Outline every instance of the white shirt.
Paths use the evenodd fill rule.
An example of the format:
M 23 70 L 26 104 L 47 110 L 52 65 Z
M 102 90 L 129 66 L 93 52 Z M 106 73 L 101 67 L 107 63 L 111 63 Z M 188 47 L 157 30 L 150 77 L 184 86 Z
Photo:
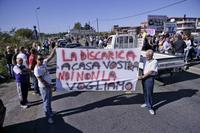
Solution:
M 19 58 L 23 59 L 23 66 L 24 64 L 27 69 L 28 67 L 27 60 L 27 56 L 23 53 L 20 52 L 17 56 L 17 58 Z
M 187 46 L 186 49 L 188 50 L 192 48 L 191 44 L 192 46 L 191 40 L 185 40 L 186 46 Z
M 152 71 L 156 73 L 158 72 L 158 64 L 157 60 L 153 59 L 149 61 L 148 60 L 144 61 L 144 66 L 143 73 L 144 75 L 150 71 Z
M 21 66 L 17 64 L 17 66 L 16 64 L 13 68 L 13 71 L 17 74 L 22 73 L 21 69 L 18 67 Z
M 50 84 L 51 84 L 51 78 L 49 72 L 48 73 L 46 62 L 47 64 L 47 60 L 45 60 L 47 59 L 43 60 L 43 64 L 40 66 L 36 65 L 34 69 L 34 74 L 37 78 L 38 77 L 42 76 L 43 79 Z M 38 80 L 38 86 L 41 88 L 46 86 L 42 83 L 42 82 Z
M 167 51 L 171 48 L 171 44 L 167 41 L 166 40 L 163 44 L 164 52 L 167 53 L 169 52 Z

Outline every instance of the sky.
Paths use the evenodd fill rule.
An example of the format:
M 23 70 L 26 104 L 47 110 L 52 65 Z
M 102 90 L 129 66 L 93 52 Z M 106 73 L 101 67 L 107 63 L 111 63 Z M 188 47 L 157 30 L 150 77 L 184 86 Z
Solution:
M 38 16 L 40 31 L 46 33 L 52 33 L 65 32 L 72 28 L 76 22 L 80 22 L 83 27 L 85 23 L 90 23 L 90 25 L 96 29 L 97 25 L 97 17 L 98 19 L 99 27 L 99 31 L 110 31 L 113 25 L 126 26 L 139 26 L 141 21 L 147 21 L 147 15 L 166 15 L 169 17 L 181 17 L 185 14 L 189 17 L 200 17 L 200 0 L 187 0 L 179 4 L 153 12 L 145 14 L 138 16 L 133 15 L 159 8 L 181 0 L 0 0 L 0 31 L 8 31 L 14 28 L 28 28 L 33 29 L 33 25 L 37 26 L 36 11 Z M 128 16 L 134 16 L 125 19 L 115 20 L 111 20 L 117 18 L 125 17 Z M 35 8 L 40 7 L 40 10 Z

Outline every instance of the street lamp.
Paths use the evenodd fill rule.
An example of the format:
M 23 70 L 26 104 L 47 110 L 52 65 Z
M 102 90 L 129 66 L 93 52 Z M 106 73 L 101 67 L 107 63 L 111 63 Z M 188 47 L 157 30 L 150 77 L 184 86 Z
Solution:
M 38 29 L 38 33 L 40 42 L 41 42 L 40 32 L 40 28 L 38 15 L 38 11 L 40 8 L 41 7 L 37 7 L 35 10 L 36 17 Z

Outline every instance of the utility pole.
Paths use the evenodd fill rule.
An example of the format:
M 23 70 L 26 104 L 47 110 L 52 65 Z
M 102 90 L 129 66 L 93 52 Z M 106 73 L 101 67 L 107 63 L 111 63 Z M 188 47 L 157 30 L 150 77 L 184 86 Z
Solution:
M 36 15 L 36 19 L 38 28 L 38 32 L 40 43 L 42 43 L 41 37 L 40 34 L 40 28 L 38 15 L 38 11 L 40 8 L 41 7 L 37 7 L 35 10 Z
M 68 26 L 68 33 L 70 33 L 70 26 Z
M 98 18 L 96 19 L 97 23 L 97 32 L 99 32 L 99 27 Z

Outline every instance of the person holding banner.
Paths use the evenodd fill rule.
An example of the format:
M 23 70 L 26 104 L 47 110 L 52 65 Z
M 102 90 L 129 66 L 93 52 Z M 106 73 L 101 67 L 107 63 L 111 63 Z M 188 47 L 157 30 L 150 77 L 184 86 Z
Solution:
M 51 106 L 52 91 L 51 88 L 51 78 L 47 68 L 47 63 L 52 59 L 55 54 L 55 52 L 56 46 L 52 51 L 50 55 L 45 60 L 42 55 L 38 55 L 37 58 L 37 63 L 34 69 L 34 75 L 37 77 L 39 89 L 43 100 L 43 107 L 49 124 L 53 124 L 54 122 L 52 118 L 53 114 Z
M 153 94 L 154 82 L 155 77 L 157 74 L 158 68 L 158 64 L 157 60 L 153 59 L 153 50 L 147 50 L 146 53 L 146 58 L 142 57 L 144 58 L 141 59 L 143 63 L 143 72 L 142 76 L 139 76 L 138 79 L 141 80 L 142 80 L 143 91 L 144 95 L 144 99 L 145 103 L 141 105 L 142 108 L 147 107 L 149 111 L 149 112 L 151 115 L 155 115 L 155 113 L 153 109 L 153 103 L 152 98 Z

